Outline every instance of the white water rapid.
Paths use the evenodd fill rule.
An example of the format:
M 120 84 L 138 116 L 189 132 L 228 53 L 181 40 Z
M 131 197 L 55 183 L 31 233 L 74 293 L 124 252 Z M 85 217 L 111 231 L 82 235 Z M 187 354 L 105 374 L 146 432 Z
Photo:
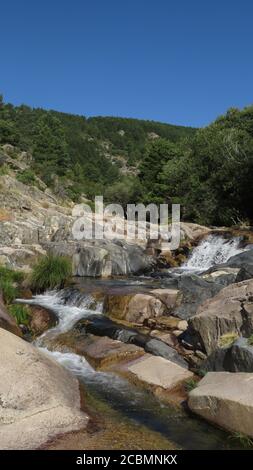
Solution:
M 198 270 L 204 271 L 215 265 L 221 264 L 227 262 L 229 258 L 240 253 L 244 251 L 244 249 L 240 247 L 240 243 L 241 239 L 237 237 L 229 239 L 225 239 L 224 237 L 215 235 L 210 235 L 202 241 L 193 251 L 190 257 L 187 261 L 182 267 L 187 270 Z
M 55 336 L 57 334 L 64 333 L 70 330 L 78 320 L 94 315 L 101 315 L 102 313 L 103 306 L 102 302 L 97 302 L 94 306 L 94 298 L 90 295 L 84 295 L 80 296 L 79 292 L 65 303 L 64 295 L 64 291 L 49 291 L 42 295 L 37 295 L 30 299 L 17 299 L 18 302 L 33 305 L 38 305 L 46 308 L 54 312 L 57 316 L 59 321 L 56 327 L 55 327 L 45 332 L 37 341 L 41 342 L 45 335 Z

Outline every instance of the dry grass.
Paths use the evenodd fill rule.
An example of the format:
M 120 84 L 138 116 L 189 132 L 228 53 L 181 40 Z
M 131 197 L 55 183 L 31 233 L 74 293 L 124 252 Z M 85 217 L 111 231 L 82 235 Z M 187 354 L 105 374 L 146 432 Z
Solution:
M 232 345 L 238 338 L 238 334 L 234 332 L 230 332 L 221 336 L 219 340 L 219 345 L 220 347 L 224 347 Z
M 12 216 L 11 213 L 4 209 L 0 209 L 0 222 L 8 221 L 12 220 Z

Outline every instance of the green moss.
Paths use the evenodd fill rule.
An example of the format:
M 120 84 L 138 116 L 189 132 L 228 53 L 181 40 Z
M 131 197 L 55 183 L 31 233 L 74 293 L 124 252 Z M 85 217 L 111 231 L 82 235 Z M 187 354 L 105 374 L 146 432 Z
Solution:
M 219 346 L 222 347 L 226 347 L 232 345 L 238 338 L 238 334 L 234 332 L 230 332 L 221 336 L 219 340 Z
M 26 185 L 35 185 L 36 181 L 36 179 L 35 175 L 32 170 L 27 169 L 20 173 L 18 173 L 16 177 L 18 181 L 19 181 Z

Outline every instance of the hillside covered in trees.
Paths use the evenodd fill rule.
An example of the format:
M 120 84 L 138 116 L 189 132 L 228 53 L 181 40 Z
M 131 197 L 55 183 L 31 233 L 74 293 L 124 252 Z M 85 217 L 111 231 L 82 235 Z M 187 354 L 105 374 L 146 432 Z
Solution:
M 11 144 L 20 150 L 32 153 L 31 168 L 18 176 L 22 181 L 31 184 L 35 179 L 35 175 L 39 175 L 52 189 L 77 201 L 84 196 L 92 200 L 95 195 L 103 194 L 106 202 L 118 202 L 124 205 L 130 202 L 143 202 L 147 204 L 151 202 L 176 202 L 181 204 L 183 219 L 205 224 L 218 225 L 232 225 L 236 223 L 253 221 L 253 213 L 251 192 L 253 177 L 253 106 L 243 110 L 231 109 L 206 128 L 196 129 L 143 120 L 111 117 L 96 117 L 90 118 L 40 109 L 33 109 L 24 105 L 17 107 L 6 103 L 0 97 L 0 145 Z

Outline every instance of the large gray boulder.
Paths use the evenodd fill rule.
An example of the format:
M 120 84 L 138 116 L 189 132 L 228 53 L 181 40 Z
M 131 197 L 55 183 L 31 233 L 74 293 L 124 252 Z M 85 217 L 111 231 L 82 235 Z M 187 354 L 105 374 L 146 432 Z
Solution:
M 215 282 L 214 280 L 210 281 L 203 279 L 195 274 L 191 274 L 193 275 L 182 276 L 178 280 L 177 284 L 177 288 L 181 293 L 181 304 L 173 310 L 173 315 L 174 315 L 184 320 L 188 320 L 190 318 L 196 313 L 198 306 L 208 299 L 216 295 L 223 287 L 222 285 Z
M 253 346 L 249 342 L 248 338 L 239 337 L 232 345 L 223 348 L 219 348 L 212 353 L 201 365 L 201 369 L 208 371 L 217 371 L 240 372 L 253 372 Z
M 64 243 L 52 243 L 43 245 L 45 249 L 57 254 L 69 256 L 72 260 L 73 264 L 73 276 L 99 277 L 106 277 L 120 275 L 125 275 L 143 273 L 150 271 L 155 264 L 154 258 L 145 254 L 144 249 L 140 246 L 127 243 L 122 240 L 115 240 L 111 241 L 105 240 L 95 240 L 91 241 L 85 241 L 78 243 L 74 242 Z
M 226 266 L 229 267 L 235 268 L 239 268 L 239 271 L 237 275 L 236 282 L 238 282 L 252 278 L 253 278 L 253 249 L 251 249 L 246 251 L 232 257 L 227 261 Z
M 253 333 L 253 279 L 234 284 L 232 284 L 220 291 L 215 297 L 204 302 L 198 309 L 196 314 L 189 321 L 189 332 L 192 336 L 197 338 L 206 353 L 209 354 L 216 349 L 219 345 L 220 340 L 222 336 L 228 333 L 236 333 L 248 337 Z
M 196 388 L 190 392 L 188 404 L 191 410 L 209 421 L 232 432 L 238 432 L 253 437 L 253 374 L 249 373 L 210 372 L 198 383 Z
M 51 439 L 60 434 L 78 430 L 86 427 L 88 420 L 88 416 L 80 410 L 80 395 L 78 381 L 64 368 L 31 345 L 20 338 L 0 328 L 0 378 L 0 449 L 35 449 L 41 446 Z

